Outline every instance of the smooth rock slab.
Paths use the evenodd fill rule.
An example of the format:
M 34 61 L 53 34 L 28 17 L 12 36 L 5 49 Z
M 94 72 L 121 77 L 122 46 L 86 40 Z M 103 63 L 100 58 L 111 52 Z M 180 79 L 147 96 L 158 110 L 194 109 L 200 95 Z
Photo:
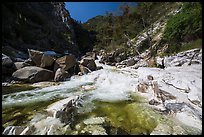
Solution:
M 70 97 L 69 97 L 65 99 L 58 101 L 48 106 L 46 110 L 51 116 L 55 117 L 55 116 L 57 112 L 62 110 L 66 104 L 67 104 L 72 100 L 77 100 L 78 98 L 78 96 L 72 96 Z
M 34 66 L 29 66 L 22 68 L 16 71 L 11 75 L 18 80 L 19 80 L 32 83 L 36 82 L 47 81 L 52 80 L 54 75 L 53 76 L 53 72 L 49 70 Z

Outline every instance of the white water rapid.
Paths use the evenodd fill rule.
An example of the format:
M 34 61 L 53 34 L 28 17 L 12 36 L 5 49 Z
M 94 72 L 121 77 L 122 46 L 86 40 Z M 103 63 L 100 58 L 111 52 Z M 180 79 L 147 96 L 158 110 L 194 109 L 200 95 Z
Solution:
M 129 67 L 121 69 L 105 65 L 99 63 L 99 60 L 96 60 L 96 66 L 103 66 L 103 69 L 92 72 L 86 75 L 80 76 L 73 76 L 69 81 L 61 82 L 60 85 L 41 88 L 19 92 L 2 95 L 2 107 L 12 107 L 16 105 L 19 106 L 23 106 L 30 103 L 35 103 L 43 101 L 49 101 L 55 99 L 61 99 L 69 97 L 75 95 L 83 95 L 88 97 L 87 103 L 94 100 L 109 102 L 128 100 L 130 99 L 130 94 L 137 92 L 136 88 L 139 83 L 147 80 L 147 75 L 152 75 L 158 82 L 160 88 L 177 96 L 176 102 L 182 101 L 189 102 L 188 98 L 188 94 L 162 82 L 163 79 L 168 82 L 176 85 L 177 87 L 182 86 L 181 88 L 189 89 L 192 90 L 191 94 L 196 96 L 194 98 L 201 102 L 202 107 L 202 65 L 195 65 L 180 67 L 174 67 L 168 68 L 164 70 L 157 68 L 148 68 L 142 67 L 138 69 L 132 69 Z M 201 129 L 202 127 L 202 121 L 197 120 L 199 119 L 192 118 L 192 120 L 186 121 L 181 121 L 190 126 L 194 124 L 194 127 Z M 149 99 L 151 99 L 154 92 L 145 94 L 143 95 Z M 87 91 L 83 90 L 83 86 L 87 86 L 88 85 L 93 87 Z M 193 106 L 200 112 L 202 113 L 202 108 L 197 105 Z M 49 118 L 48 117 L 48 121 L 53 121 L 56 123 L 60 122 Z M 37 122 L 36 117 L 34 117 L 34 121 Z M 38 118 L 41 116 L 37 116 L 37 120 Z M 40 132 L 35 134 L 41 134 Z

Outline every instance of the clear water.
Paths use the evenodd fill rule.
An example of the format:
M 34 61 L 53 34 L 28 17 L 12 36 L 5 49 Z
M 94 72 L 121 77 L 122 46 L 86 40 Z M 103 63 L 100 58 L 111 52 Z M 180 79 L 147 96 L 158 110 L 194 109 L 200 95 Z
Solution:
M 47 115 L 45 110 L 48 105 L 61 99 L 69 97 L 75 95 L 81 95 L 83 104 L 78 110 L 78 114 L 75 119 L 75 125 L 80 123 L 84 120 L 90 117 L 95 116 L 101 116 L 106 118 L 106 123 L 102 126 L 106 127 L 108 133 L 114 128 L 116 128 L 118 132 L 117 134 L 150 134 L 153 129 L 155 128 L 159 121 L 167 121 L 164 117 L 144 105 L 145 100 L 138 96 L 134 94 L 135 86 L 138 81 L 138 77 L 136 71 L 119 70 L 115 68 L 109 66 L 103 65 L 104 69 L 93 72 L 89 74 L 81 76 L 73 76 L 70 81 L 66 81 L 61 83 L 60 85 L 47 87 L 39 89 L 40 88 L 18 92 L 13 92 L 9 94 L 2 95 L 2 112 L 3 126 L 5 127 L 9 125 L 18 126 L 24 125 L 28 124 L 35 119 L 36 115 L 46 116 Z M 95 87 L 95 88 L 87 91 L 83 90 L 82 85 L 91 85 Z M 71 134 L 78 129 L 73 128 L 72 131 L 62 134 Z M 102 65 L 97 62 L 96 60 L 97 65 Z

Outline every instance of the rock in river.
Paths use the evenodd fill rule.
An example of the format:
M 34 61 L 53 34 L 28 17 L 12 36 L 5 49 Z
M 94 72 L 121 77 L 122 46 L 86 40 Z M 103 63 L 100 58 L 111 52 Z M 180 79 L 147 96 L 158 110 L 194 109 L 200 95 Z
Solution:
M 91 58 L 85 57 L 87 58 L 83 58 L 80 62 L 80 64 L 88 68 L 92 71 L 94 71 L 98 68 L 97 67 L 93 59 Z
M 55 73 L 54 81 L 58 82 L 59 81 L 63 81 L 67 78 L 69 77 L 69 73 L 62 69 L 63 68 L 58 68 L 56 72 Z
M 68 124 L 73 117 L 73 115 L 75 111 L 76 105 L 77 107 L 77 102 L 79 98 L 79 96 L 71 96 L 71 97 L 58 101 L 48 106 L 48 108 L 46 110 L 50 115 L 56 118 L 59 118 L 62 123 L 64 123 Z
M 66 71 L 75 66 L 77 62 L 75 57 L 72 55 L 66 55 L 62 57 L 57 59 L 55 62 L 54 69 L 55 72 L 59 67 L 65 70 Z
M 14 72 L 12 76 L 16 79 L 19 80 L 32 83 L 36 82 L 45 81 L 52 80 L 54 75 L 53 76 L 53 72 L 49 70 L 34 66 L 28 66 L 23 68 L 22 68 Z

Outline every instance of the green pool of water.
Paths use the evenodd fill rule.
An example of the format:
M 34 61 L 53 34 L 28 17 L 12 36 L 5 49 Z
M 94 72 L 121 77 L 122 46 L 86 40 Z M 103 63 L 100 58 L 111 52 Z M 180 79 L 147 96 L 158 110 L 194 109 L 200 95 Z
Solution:
M 122 134 L 123 135 L 127 134 L 132 135 L 149 135 L 159 122 L 164 121 L 165 117 L 164 117 L 157 112 L 146 106 L 142 103 L 140 102 L 144 102 L 143 98 L 141 98 L 138 96 L 134 96 L 134 99 L 127 101 L 106 102 L 97 100 L 91 101 L 94 105 L 93 110 L 89 112 L 82 113 L 77 116 L 77 122 L 75 123 L 79 123 L 84 120 L 91 117 L 105 117 L 106 121 L 103 125 L 103 127 L 107 127 L 112 128 L 111 130 L 114 128 L 119 129 L 119 130 L 118 134 Z M 91 105 L 87 105 L 87 107 L 89 106 Z
M 36 113 L 47 113 L 44 111 L 47 107 L 47 106 L 54 102 L 55 102 L 62 99 L 63 98 L 57 98 L 49 101 L 45 101 L 35 102 L 24 105 L 19 105 L 3 107 L 2 110 L 2 124 L 4 127 L 11 126 L 23 126 L 27 124 L 33 117 Z
M 2 95 L 13 93 L 23 91 L 35 89 L 37 87 L 34 87 L 29 84 L 13 84 L 9 86 L 3 86 L 2 89 Z
M 133 135 L 131 134 L 138 135 L 147 135 L 151 133 L 153 129 L 157 126 L 158 122 L 165 118 L 159 114 L 148 107 L 144 105 L 145 99 L 141 97 L 131 93 L 129 100 L 122 101 L 108 102 L 97 100 L 93 100 L 87 105 L 81 107 L 85 110 L 90 110 L 83 113 L 79 113 L 75 118 L 74 125 L 75 125 L 90 117 L 106 117 L 106 122 L 102 125 L 106 130 L 108 134 L 112 134 L 111 132 L 115 131 L 119 134 L 125 135 L 126 134 Z M 62 99 L 63 98 L 55 98 L 55 99 L 48 101 L 35 102 L 25 105 L 21 105 L 10 106 L 2 109 L 2 123 L 3 127 L 12 126 L 23 126 L 27 124 L 33 117 L 37 113 L 47 113 L 43 110 L 52 103 Z M 85 96 L 84 100 L 88 100 L 89 96 Z M 76 128 L 71 131 L 76 131 Z

